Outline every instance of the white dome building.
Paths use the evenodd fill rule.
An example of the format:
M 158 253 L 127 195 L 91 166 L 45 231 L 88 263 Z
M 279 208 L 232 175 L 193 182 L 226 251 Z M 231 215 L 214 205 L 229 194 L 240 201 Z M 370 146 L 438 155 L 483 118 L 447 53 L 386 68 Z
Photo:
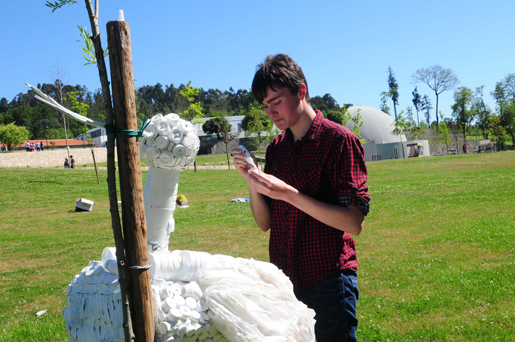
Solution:
M 395 120 L 389 115 L 375 108 L 363 106 L 352 106 L 347 109 L 349 113 L 353 117 L 359 113 L 362 116 L 360 121 L 364 123 L 360 129 L 361 137 L 367 141 L 373 141 L 377 144 L 400 142 L 402 137 L 402 141 L 407 141 L 405 136 L 403 133 L 400 137 L 391 133 L 395 127 Z M 349 121 L 346 126 L 351 129 L 354 128 L 354 121 Z
M 364 122 L 360 130 L 361 138 L 364 139 L 365 157 L 365 161 L 370 161 L 425 156 L 429 156 L 429 146 L 427 140 L 415 141 L 407 141 L 405 135 L 396 135 L 391 132 L 395 129 L 395 120 L 389 115 L 375 108 L 363 106 L 350 106 L 347 110 L 352 117 L 358 116 L 358 112 L 361 117 L 360 122 Z M 353 130 L 355 125 L 353 121 L 349 121 L 345 126 Z

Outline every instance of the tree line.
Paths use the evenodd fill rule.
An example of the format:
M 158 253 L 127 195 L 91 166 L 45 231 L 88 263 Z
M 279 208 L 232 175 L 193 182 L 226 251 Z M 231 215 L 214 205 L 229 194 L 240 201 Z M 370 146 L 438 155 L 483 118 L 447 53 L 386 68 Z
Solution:
M 263 111 L 262 107 L 255 99 L 251 92 L 245 89 L 239 89 L 235 91 L 232 87 L 228 90 L 194 88 L 190 83 L 177 86 L 173 84 L 163 86 L 160 82 L 155 85 L 146 85 L 136 89 L 136 102 L 138 119 L 143 120 L 149 118 L 158 113 L 176 113 L 187 121 L 209 117 L 222 118 L 226 116 L 243 115 L 249 116 L 245 122 L 245 128 L 273 127 L 271 122 Z M 91 128 L 75 120 L 70 120 L 61 113 L 42 103 L 34 97 L 33 90 L 29 89 L 24 93 L 19 93 L 9 102 L 4 96 L 0 100 L 0 125 L 5 126 L 13 123 L 18 127 L 24 127 L 27 131 L 27 136 L 22 139 L 59 139 L 75 137 L 83 133 Z M 49 95 L 66 108 L 97 121 L 105 122 L 105 109 L 102 90 L 89 91 L 86 86 L 64 84 L 58 79 L 53 83 L 46 83 L 38 84 L 37 88 Z M 312 96 L 311 101 L 313 107 L 323 111 L 325 115 L 336 120 L 343 115 L 344 111 L 350 104 L 340 106 L 329 93 L 322 96 Z M 254 121 L 259 119 L 265 124 L 258 124 Z M 219 134 L 215 126 L 213 134 Z
M 380 109 L 385 113 L 390 114 L 389 100 L 393 104 L 395 119 L 399 123 L 405 121 L 404 126 L 409 126 L 417 130 L 424 129 L 430 127 L 441 133 L 443 128 L 439 121 L 444 120 L 443 115 L 438 108 L 439 95 L 445 91 L 454 90 L 454 103 L 451 107 L 452 113 L 452 120 L 445 119 L 445 129 L 462 133 L 465 139 L 467 135 L 480 135 L 484 138 L 499 141 L 502 148 L 510 140 L 515 143 L 515 74 L 510 74 L 497 83 L 495 89 L 489 94 L 496 100 L 496 109 L 491 109 L 484 101 L 484 85 L 472 89 L 464 86 L 456 87 L 461 82 L 451 69 L 445 69 L 439 65 L 434 65 L 429 67 L 417 70 L 412 76 L 412 83 L 424 83 L 434 92 L 436 100 L 436 120 L 431 122 L 431 111 L 433 107 L 429 96 L 420 94 L 416 85 L 412 93 L 412 100 L 413 106 L 409 106 L 398 115 L 397 110 L 399 95 L 399 87 L 393 71 L 389 66 L 387 79 L 388 90 L 381 93 L 381 100 Z M 424 116 L 420 119 L 419 114 Z

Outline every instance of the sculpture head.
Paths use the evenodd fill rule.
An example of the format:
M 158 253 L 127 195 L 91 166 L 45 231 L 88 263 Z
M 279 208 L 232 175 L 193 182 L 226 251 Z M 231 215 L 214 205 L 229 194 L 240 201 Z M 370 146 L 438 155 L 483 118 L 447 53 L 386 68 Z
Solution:
M 143 133 L 144 136 L 140 138 L 140 150 L 141 158 L 148 158 L 147 164 L 151 167 L 178 170 L 184 170 L 188 165 L 192 165 L 198 152 L 200 146 L 200 142 L 194 127 L 191 123 L 182 119 L 177 114 L 171 113 L 164 116 L 160 114 L 155 115 L 145 129 Z

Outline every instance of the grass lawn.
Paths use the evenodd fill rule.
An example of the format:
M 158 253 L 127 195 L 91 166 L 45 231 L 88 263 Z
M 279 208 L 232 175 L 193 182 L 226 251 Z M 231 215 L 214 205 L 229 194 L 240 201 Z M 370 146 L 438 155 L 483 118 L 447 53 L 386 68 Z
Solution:
M 196 162 L 197 166 L 227 166 L 227 158 L 226 154 L 217 154 L 215 155 L 212 154 L 208 155 L 198 155 L 196 158 Z M 101 162 L 96 164 L 99 167 L 106 167 L 108 162 Z M 83 167 L 93 167 L 94 165 L 93 163 L 85 165 L 77 165 L 78 168 Z M 232 157 L 229 153 L 231 167 L 235 167 L 233 162 Z M 147 159 L 141 159 L 141 165 L 145 166 Z M 117 161 L 115 164 L 117 165 Z
M 458 155 L 372 162 L 368 164 L 372 211 L 366 219 L 363 233 L 356 238 L 360 265 L 359 276 L 360 299 L 358 303 L 358 340 L 367 341 L 515 341 L 515 189 L 515 151 L 491 154 Z M 76 274 L 92 260 L 100 260 L 103 247 L 114 246 L 111 228 L 105 170 L 100 170 L 101 185 L 97 185 L 95 171 L 90 169 L 45 169 L 3 168 L 1 172 L 0 194 L 0 342 L 31 341 L 68 341 L 61 312 L 66 305 L 66 288 Z M 201 170 L 182 172 L 178 191 L 188 197 L 190 208 L 175 210 L 176 229 L 171 238 L 171 248 L 203 251 L 268 261 L 268 234 L 260 231 L 254 224 L 248 203 L 231 203 L 230 198 L 247 197 L 246 184 L 235 170 Z M 75 199 L 80 197 L 95 201 L 93 212 L 74 213 Z M 46 314 L 37 319 L 36 312 L 48 309 Z

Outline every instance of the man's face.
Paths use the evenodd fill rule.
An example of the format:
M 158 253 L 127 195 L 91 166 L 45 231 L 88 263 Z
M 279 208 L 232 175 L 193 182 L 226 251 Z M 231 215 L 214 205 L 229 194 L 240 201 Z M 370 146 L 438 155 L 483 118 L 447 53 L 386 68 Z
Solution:
M 265 111 L 268 116 L 280 130 L 284 130 L 288 128 L 292 128 L 298 121 L 300 113 L 299 105 L 300 103 L 300 99 L 299 95 L 292 95 L 288 88 L 280 88 L 275 91 L 268 87 L 266 98 L 263 100 L 262 104 Z

